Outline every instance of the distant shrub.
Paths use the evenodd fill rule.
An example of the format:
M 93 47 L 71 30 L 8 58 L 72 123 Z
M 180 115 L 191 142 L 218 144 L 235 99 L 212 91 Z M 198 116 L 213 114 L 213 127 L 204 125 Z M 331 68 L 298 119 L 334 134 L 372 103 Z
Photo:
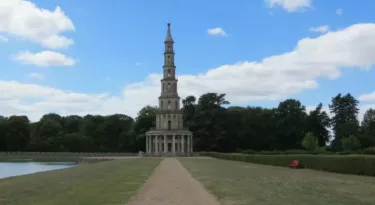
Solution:
M 302 141 L 302 146 L 307 150 L 312 152 L 316 150 L 318 147 L 318 142 L 317 138 L 312 134 L 314 133 L 308 132 L 305 136 Z
M 249 149 L 247 150 L 240 151 L 242 152 L 240 153 L 249 154 L 255 154 L 256 152 L 256 151 Z
M 341 140 L 342 146 L 345 152 L 346 151 L 356 151 L 360 149 L 361 147 L 360 141 L 353 135 L 350 136 L 342 139 Z
M 368 154 L 375 155 L 375 147 L 368 147 L 370 148 L 366 148 L 361 152 L 364 154 Z
M 221 159 L 249 162 L 260 164 L 272 165 L 277 166 L 287 166 L 294 160 L 299 160 L 305 168 L 341 173 L 350 174 L 364 175 L 371 176 L 375 176 L 375 156 L 357 155 L 349 155 L 345 156 L 335 155 L 309 155 L 305 154 L 289 155 L 260 155 L 238 154 L 216 153 L 205 153 L 209 156 Z

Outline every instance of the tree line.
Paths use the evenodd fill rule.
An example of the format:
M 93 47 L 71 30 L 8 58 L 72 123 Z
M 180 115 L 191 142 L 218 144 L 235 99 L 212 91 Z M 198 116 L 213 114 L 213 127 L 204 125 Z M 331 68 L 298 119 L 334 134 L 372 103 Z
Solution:
M 324 111 L 321 103 L 317 105 L 315 109 L 307 113 L 306 108 L 299 100 L 290 99 L 280 102 L 276 108 L 229 106 L 229 102 L 225 98 L 225 94 L 211 93 L 206 93 L 197 98 L 193 96 L 189 96 L 183 99 L 184 125 L 194 132 L 194 151 L 238 152 L 248 150 L 260 151 L 271 150 L 314 149 L 318 147 L 338 151 L 347 149 L 356 150 L 375 146 L 375 109 L 367 109 L 361 124 L 358 119 L 358 101 L 350 94 L 343 95 L 339 94 L 332 98 L 329 109 L 332 114 L 332 118 Z M 0 117 L 0 151 L 85 152 L 137 152 L 145 149 L 145 132 L 155 125 L 156 107 L 146 106 L 139 111 L 138 115 L 135 119 L 123 114 L 116 114 L 107 116 L 93 115 L 87 115 L 83 117 L 75 115 L 63 116 L 52 113 L 44 115 L 38 122 L 30 122 L 27 116 L 20 116 Z

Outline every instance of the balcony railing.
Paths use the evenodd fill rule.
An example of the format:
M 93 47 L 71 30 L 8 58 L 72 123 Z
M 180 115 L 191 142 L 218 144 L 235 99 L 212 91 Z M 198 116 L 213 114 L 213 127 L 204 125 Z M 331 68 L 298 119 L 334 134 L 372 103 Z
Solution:
M 180 130 L 189 131 L 189 127 L 185 127 L 176 129 L 156 129 L 156 127 L 151 127 L 150 130 L 151 131 L 159 130 L 157 131 L 161 130 L 159 131 L 169 131 Z

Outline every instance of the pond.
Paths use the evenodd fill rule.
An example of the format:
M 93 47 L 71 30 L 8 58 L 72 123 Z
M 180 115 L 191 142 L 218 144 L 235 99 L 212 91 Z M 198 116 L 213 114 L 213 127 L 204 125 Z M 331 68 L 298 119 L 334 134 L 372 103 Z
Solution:
M 60 169 L 68 168 L 71 167 L 76 166 L 76 164 L 72 162 L 0 162 L 0 179 L 3 178 L 28 174 L 45 171 Z

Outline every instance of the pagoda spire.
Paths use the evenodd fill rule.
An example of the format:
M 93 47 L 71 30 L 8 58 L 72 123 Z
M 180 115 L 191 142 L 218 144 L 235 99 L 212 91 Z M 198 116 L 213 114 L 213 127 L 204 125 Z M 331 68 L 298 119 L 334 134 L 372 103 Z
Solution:
M 165 41 L 172 41 L 173 43 L 173 39 L 171 33 L 170 27 L 170 23 L 166 24 L 168 25 L 168 28 L 166 37 Z

